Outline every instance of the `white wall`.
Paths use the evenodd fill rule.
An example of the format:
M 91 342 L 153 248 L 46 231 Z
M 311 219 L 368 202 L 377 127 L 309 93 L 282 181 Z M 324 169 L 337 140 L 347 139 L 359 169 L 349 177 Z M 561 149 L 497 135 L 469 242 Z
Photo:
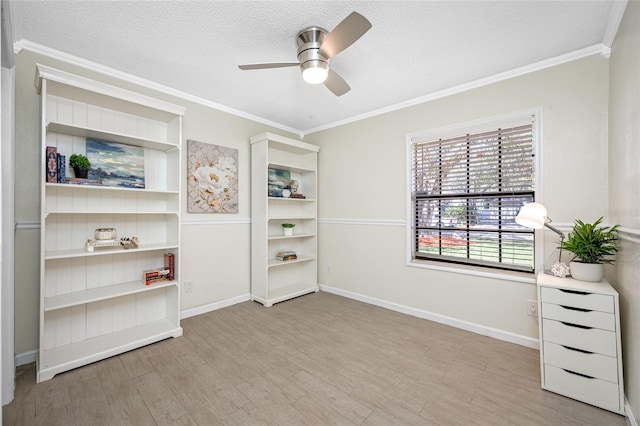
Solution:
M 405 134 L 537 107 L 543 107 L 543 201 L 555 222 L 570 226 L 576 218 L 591 221 L 607 213 L 608 198 L 607 137 L 608 60 L 600 56 L 593 56 L 444 98 L 309 135 L 304 139 L 321 146 L 319 161 L 319 278 L 321 283 L 338 289 L 463 321 L 530 339 L 537 339 L 538 323 L 526 314 L 526 299 L 537 300 L 532 275 L 529 283 L 415 268 L 406 266 L 406 241 L 404 224 L 406 216 L 406 179 Z M 556 240 L 555 234 L 547 232 L 546 239 L 550 248 Z
M 38 342 L 38 326 L 39 262 L 38 258 L 39 228 L 40 155 L 39 122 L 39 97 L 34 86 L 35 66 L 37 62 L 186 106 L 183 129 L 183 150 L 188 139 L 239 149 L 239 212 L 235 214 L 187 214 L 186 209 L 186 154 L 183 163 L 184 185 L 182 243 L 181 255 L 182 269 L 181 281 L 193 281 L 192 293 L 182 293 L 181 308 L 187 310 L 248 295 L 250 286 L 250 176 L 250 160 L 249 137 L 267 131 L 291 137 L 295 136 L 269 126 L 177 98 L 59 61 L 24 50 L 16 58 L 16 201 L 16 261 L 15 316 L 16 354 L 28 354 L 21 361 L 32 361 Z
M 618 223 L 622 226 L 620 250 L 617 257 L 617 266 L 612 283 L 620 294 L 623 341 L 623 353 L 625 384 L 625 392 L 636 421 L 640 421 L 640 281 L 640 190 L 640 83 L 638 79 L 640 75 L 640 3 L 631 1 L 627 6 L 625 14 L 612 48 L 610 71 L 609 165 L 611 219 L 613 223 Z

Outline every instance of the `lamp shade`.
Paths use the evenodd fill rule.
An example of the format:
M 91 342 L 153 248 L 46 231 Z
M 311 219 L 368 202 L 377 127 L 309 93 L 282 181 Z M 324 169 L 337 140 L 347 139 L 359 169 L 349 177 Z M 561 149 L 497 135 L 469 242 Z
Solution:
M 328 75 L 328 65 L 326 62 L 318 60 L 311 60 L 302 64 L 301 67 L 303 79 L 310 84 L 318 84 L 323 83 L 327 79 Z
M 515 219 L 515 222 L 528 228 L 536 229 L 540 229 L 544 227 L 547 219 L 547 210 L 541 203 L 532 202 L 524 205 L 520 210 Z

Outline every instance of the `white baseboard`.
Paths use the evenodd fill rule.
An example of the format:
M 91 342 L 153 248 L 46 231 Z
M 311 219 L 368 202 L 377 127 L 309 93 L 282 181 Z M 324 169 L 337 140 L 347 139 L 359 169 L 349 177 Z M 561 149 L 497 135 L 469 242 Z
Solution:
M 202 314 L 220 309 L 250 300 L 250 294 L 244 294 L 233 298 L 215 302 L 193 308 L 186 309 L 181 311 L 180 316 L 181 319 L 185 319 L 191 317 Z
M 625 396 L 625 413 L 627 417 L 627 424 L 630 426 L 638 426 L 637 420 L 634 416 L 630 406 L 629 402 Z
M 527 347 L 539 350 L 539 341 L 536 339 L 473 323 L 468 322 L 423 310 L 363 295 L 321 284 L 319 288 L 323 291 L 349 298 L 402 313 L 440 323 L 479 334 Z
M 15 366 L 17 367 L 35 362 L 37 354 L 37 350 L 33 350 L 20 354 L 16 354 L 15 357 Z

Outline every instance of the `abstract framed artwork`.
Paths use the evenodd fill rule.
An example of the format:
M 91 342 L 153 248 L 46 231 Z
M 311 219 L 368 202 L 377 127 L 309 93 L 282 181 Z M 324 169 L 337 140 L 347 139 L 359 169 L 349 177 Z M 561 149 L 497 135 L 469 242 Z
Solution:
M 238 213 L 238 153 L 237 149 L 199 142 L 188 139 L 187 144 L 188 169 L 187 190 L 187 212 L 192 213 Z

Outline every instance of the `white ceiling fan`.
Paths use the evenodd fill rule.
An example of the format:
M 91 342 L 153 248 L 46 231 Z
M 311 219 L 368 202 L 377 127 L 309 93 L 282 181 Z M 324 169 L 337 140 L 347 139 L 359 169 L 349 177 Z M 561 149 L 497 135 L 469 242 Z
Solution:
M 298 62 L 266 63 L 239 65 L 240 70 L 252 70 L 276 68 L 299 66 L 304 80 L 311 84 L 323 84 L 338 97 L 350 91 L 350 87 L 342 77 L 329 68 L 329 60 L 349 47 L 367 32 L 373 25 L 363 16 L 356 12 L 352 12 L 330 32 L 316 26 L 307 28 L 299 32 L 296 37 Z

